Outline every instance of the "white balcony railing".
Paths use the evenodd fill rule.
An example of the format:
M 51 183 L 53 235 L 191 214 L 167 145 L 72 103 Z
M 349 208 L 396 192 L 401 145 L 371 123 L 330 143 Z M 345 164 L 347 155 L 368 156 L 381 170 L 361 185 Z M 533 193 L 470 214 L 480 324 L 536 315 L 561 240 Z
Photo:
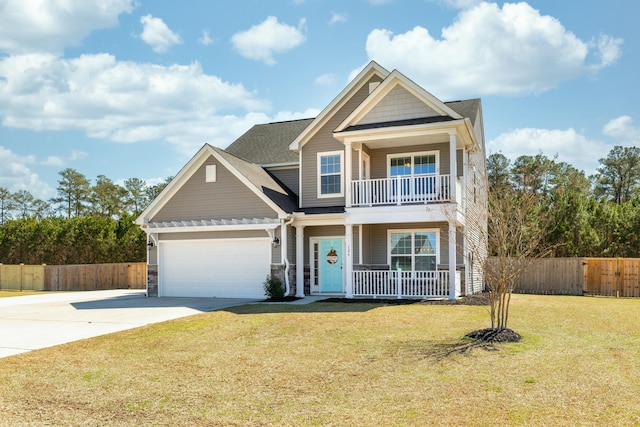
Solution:
M 373 271 L 353 271 L 353 295 L 359 297 L 386 297 L 409 298 L 447 298 L 450 292 L 449 285 L 449 271 L 412 271 L 390 270 L 377 270 Z
M 396 204 L 397 205 L 417 203 L 444 202 L 450 201 L 450 175 L 416 175 L 412 176 L 399 176 L 388 178 L 351 181 L 351 206 L 371 206 Z

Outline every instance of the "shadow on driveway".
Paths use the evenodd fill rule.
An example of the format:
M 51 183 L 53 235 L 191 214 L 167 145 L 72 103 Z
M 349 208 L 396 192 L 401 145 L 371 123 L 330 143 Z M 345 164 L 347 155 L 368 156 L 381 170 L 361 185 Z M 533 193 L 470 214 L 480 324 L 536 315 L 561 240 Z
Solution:
M 71 305 L 78 310 L 126 309 L 129 308 L 174 308 L 181 307 L 204 312 L 209 312 L 218 310 L 233 306 L 254 303 L 259 300 L 254 299 L 232 298 L 198 298 L 176 297 L 147 297 L 143 294 L 125 295 L 121 295 L 100 299 L 85 301 L 72 302 Z

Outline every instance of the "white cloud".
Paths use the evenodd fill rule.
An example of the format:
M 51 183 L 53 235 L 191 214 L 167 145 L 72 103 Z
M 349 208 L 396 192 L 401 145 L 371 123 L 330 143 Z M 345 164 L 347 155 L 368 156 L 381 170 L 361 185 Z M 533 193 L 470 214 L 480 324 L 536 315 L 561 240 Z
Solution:
M 69 155 L 69 160 L 72 161 L 82 159 L 88 156 L 88 153 L 87 153 L 83 151 L 76 150 L 72 150 L 70 157 Z
M 472 8 L 461 11 L 452 25 L 443 29 L 440 38 L 433 37 L 427 29 L 419 26 L 402 34 L 395 35 L 390 31 L 382 29 L 373 30 L 367 38 L 366 49 L 368 56 L 390 69 L 397 68 L 429 89 L 438 97 L 444 99 L 486 94 L 511 95 L 538 93 L 551 89 L 561 82 L 612 64 L 619 58 L 622 40 L 601 34 L 596 41 L 588 43 L 579 39 L 554 17 L 543 15 L 525 2 L 515 4 L 505 3 L 502 8 L 493 3 L 482 3 Z M 588 64 L 588 56 L 590 52 L 597 57 L 597 62 Z
M 202 36 L 198 40 L 199 43 L 205 46 L 211 45 L 214 41 L 213 40 L 210 36 L 209 32 L 210 31 L 205 29 L 205 30 L 202 31 Z
M 153 51 L 160 53 L 164 53 L 171 47 L 182 42 L 180 36 L 169 29 L 162 19 L 154 17 L 151 15 L 146 15 L 140 18 L 140 21 L 143 25 L 143 30 L 140 36 L 143 41 L 152 47 Z
M 624 115 L 611 120 L 604 126 L 603 131 L 605 135 L 623 140 L 625 145 L 640 145 L 640 127 L 633 126 L 633 121 L 630 116 Z
M 53 55 L 33 54 L 9 57 L 0 60 L 0 113 L 4 126 L 35 130 L 79 130 L 93 138 L 125 143 L 144 141 L 168 141 L 181 153 L 191 155 L 205 143 L 225 147 L 255 123 L 313 117 L 319 113 L 316 109 L 299 112 L 284 111 L 269 115 L 269 103 L 258 98 L 239 84 L 226 82 L 215 76 L 205 74 L 199 64 L 165 66 L 118 61 L 109 54 L 86 55 L 73 59 L 58 58 Z M 80 159 L 87 155 L 84 151 L 73 151 L 64 162 Z M 59 159 L 48 158 L 45 162 L 55 166 Z
M 465 9 L 470 8 L 484 1 L 485 0 L 439 0 L 440 2 L 452 8 L 457 9 Z
M 609 150 L 609 146 L 599 141 L 592 140 L 570 128 L 565 130 L 555 129 L 519 128 L 502 134 L 487 143 L 488 154 L 500 152 L 513 161 L 521 155 L 535 155 L 541 153 L 550 158 L 557 156 L 557 161 L 568 163 L 578 169 L 583 170 L 588 175 L 594 173 L 599 164 L 598 160 L 606 155 Z
M 46 166 L 51 166 L 60 167 L 64 166 L 65 162 L 63 158 L 58 156 L 48 156 L 43 162 L 42 160 L 42 164 Z
M 278 22 L 277 18 L 273 16 L 269 16 L 266 20 L 259 24 L 252 27 L 248 30 L 236 33 L 231 37 L 231 42 L 235 49 L 243 56 L 247 58 L 261 61 L 268 65 L 274 65 L 276 62 L 274 58 L 275 54 L 283 53 L 296 47 L 303 43 L 306 38 L 303 32 L 306 20 L 302 19 L 297 28 L 289 25 Z
M 30 169 L 30 165 L 36 163 L 34 156 L 20 156 L 5 147 L 0 146 L 0 186 L 14 193 L 20 190 L 28 190 L 34 197 L 44 199 L 48 198 L 53 192 L 52 188 L 47 184 L 40 180 L 39 176 Z
M 335 82 L 336 78 L 335 74 L 327 73 L 326 73 L 319 76 L 315 79 L 314 83 L 319 86 L 324 86 L 328 87 L 332 86 Z
M 0 4 L 0 50 L 12 54 L 34 52 L 42 52 L 61 53 L 65 46 L 79 45 L 82 39 L 94 30 L 113 27 L 118 24 L 118 15 L 132 11 L 134 0 L 102 0 L 98 2 L 91 2 L 84 0 L 3 0 Z
M 330 22 L 329 20 L 329 25 L 332 25 L 338 23 L 346 22 L 348 18 L 346 13 L 339 13 L 333 12 L 331 15 Z

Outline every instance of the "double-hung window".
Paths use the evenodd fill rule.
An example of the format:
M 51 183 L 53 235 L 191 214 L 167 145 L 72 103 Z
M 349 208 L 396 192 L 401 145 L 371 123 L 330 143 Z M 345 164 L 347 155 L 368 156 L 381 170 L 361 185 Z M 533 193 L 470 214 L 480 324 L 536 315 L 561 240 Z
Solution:
M 342 182 L 343 180 L 343 151 L 337 151 L 335 152 L 330 152 L 318 153 L 318 197 L 339 197 L 344 195 Z
M 438 230 L 389 230 L 389 262 L 392 270 L 413 271 L 429 271 L 436 270 L 438 261 L 439 234 Z

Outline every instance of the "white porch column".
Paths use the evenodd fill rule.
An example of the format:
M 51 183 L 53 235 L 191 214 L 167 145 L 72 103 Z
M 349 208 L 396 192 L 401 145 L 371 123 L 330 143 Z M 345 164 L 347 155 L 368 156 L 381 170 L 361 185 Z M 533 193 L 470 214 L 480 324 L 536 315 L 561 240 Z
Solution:
M 457 164 L 456 147 L 457 141 L 455 132 L 451 132 L 449 135 L 450 166 L 450 199 L 452 203 L 456 203 L 456 194 L 457 172 Z
M 305 298 L 304 291 L 304 226 L 300 225 L 295 225 L 296 231 L 296 297 L 301 298 Z
M 346 255 L 344 263 L 345 273 L 346 277 L 345 288 L 345 298 L 353 298 L 353 241 L 353 225 L 349 224 L 345 224 L 345 237 Z
M 344 176 L 345 184 L 345 207 L 348 208 L 352 207 L 351 203 L 352 195 L 351 197 L 352 189 L 352 143 L 346 140 L 345 145 L 345 157 L 344 155 L 345 163 L 345 178 Z
M 456 299 L 456 290 L 457 286 L 456 279 L 456 265 L 457 261 L 456 256 L 456 228 L 455 223 L 449 221 L 448 241 L 449 239 L 449 287 L 449 299 L 452 300 Z

